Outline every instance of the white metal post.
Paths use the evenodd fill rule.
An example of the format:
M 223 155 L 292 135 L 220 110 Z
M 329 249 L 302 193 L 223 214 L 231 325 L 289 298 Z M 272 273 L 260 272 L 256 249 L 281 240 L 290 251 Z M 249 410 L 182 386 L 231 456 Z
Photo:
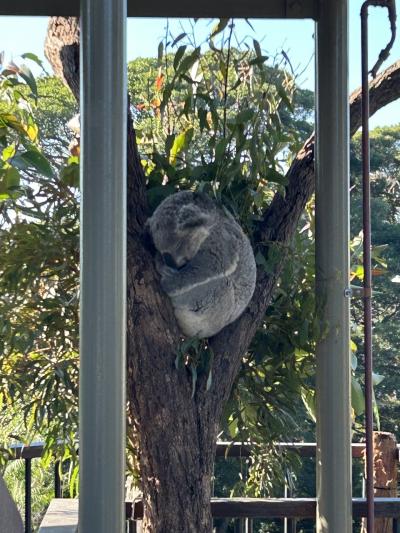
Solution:
M 322 533 L 350 533 L 352 529 L 351 508 L 351 428 L 349 324 L 349 296 L 347 288 L 349 284 L 349 122 L 348 99 L 348 0 L 325 0 L 321 4 L 319 20 L 316 25 L 317 33 L 317 86 L 316 199 L 316 273 L 317 307 L 322 323 L 328 327 L 328 334 L 318 343 L 317 350 L 317 532 Z
M 126 54 L 126 0 L 81 0 L 81 115 L 82 125 L 81 196 L 81 297 L 80 324 L 80 484 L 79 533 L 120 533 L 124 532 L 125 407 L 126 212 L 126 131 L 127 117 Z

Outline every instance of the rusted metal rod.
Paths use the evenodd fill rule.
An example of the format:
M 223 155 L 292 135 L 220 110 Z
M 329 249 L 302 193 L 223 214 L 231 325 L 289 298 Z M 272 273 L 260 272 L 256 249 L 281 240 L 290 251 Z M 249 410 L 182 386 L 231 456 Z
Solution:
M 370 154 L 369 131 L 369 83 L 368 60 L 368 7 L 373 6 L 384 7 L 388 9 L 389 18 L 391 26 L 391 39 L 386 48 L 382 50 L 378 60 L 371 71 L 374 77 L 380 65 L 387 57 L 395 39 L 396 27 L 396 13 L 394 0 L 366 0 L 363 4 L 361 10 L 361 44 L 362 66 L 362 142 L 363 206 L 363 255 L 364 277 L 363 283 L 364 289 L 363 299 L 364 303 L 364 343 L 365 375 L 365 403 L 366 447 L 366 486 L 367 508 L 367 533 L 374 533 L 374 470 L 373 447 L 373 390 L 372 371 L 373 367 L 372 340 L 372 286 L 371 263 L 371 220 L 370 197 Z
M 363 205 L 363 255 L 364 277 L 363 283 L 364 289 L 364 333 L 365 407 L 366 453 L 366 486 L 367 508 L 367 533 L 374 533 L 374 487 L 373 478 L 374 474 L 373 453 L 373 395 L 372 372 L 372 301 L 371 297 L 372 287 L 371 264 L 371 228 L 370 205 L 370 163 L 369 140 L 369 87 L 368 64 L 368 14 L 369 0 L 362 5 L 361 12 L 361 42 L 362 64 L 362 161 Z

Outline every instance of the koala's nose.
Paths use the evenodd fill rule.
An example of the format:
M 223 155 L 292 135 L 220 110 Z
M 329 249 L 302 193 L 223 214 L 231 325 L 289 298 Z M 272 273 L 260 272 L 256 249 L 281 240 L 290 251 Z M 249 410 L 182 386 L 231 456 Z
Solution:
M 178 266 L 175 261 L 172 255 L 168 253 L 163 253 L 162 256 L 164 263 L 169 267 L 177 270 L 178 268 Z

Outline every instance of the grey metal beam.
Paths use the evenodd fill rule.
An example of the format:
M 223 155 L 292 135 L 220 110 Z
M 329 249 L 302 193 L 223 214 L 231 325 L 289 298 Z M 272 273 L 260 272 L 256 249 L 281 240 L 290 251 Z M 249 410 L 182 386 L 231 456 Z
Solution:
M 161 0 L 155 0 L 151 2 L 135 2 L 128 0 L 128 16 L 135 17 L 197 17 L 209 18 L 228 17 L 263 18 L 304 18 L 317 19 L 319 0 L 245 0 L 204 0 L 197 2 L 189 2 L 185 0 L 172 0 L 168 2 Z M 79 16 L 80 10 L 80 0 L 35 0 L 15 0 L 11 2 L 0 2 L 0 15 L 43 16 Z
M 349 300 L 347 288 L 349 283 L 349 122 L 348 99 L 348 0 L 324 0 L 317 26 L 317 86 L 316 203 L 316 274 L 317 308 L 323 326 L 327 326 L 328 332 L 317 345 L 317 533 L 348 533 L 352 532 L 351 507 L 351 451 L 349 313 Z
M 126 0 L 84 0 L 81 5 L 81 141 L 82 147 L 81 170 L 81 298 L 80 335 L 80 490 L 79 533 L 120 533 L 124 531 L 125 418 L 126 414 L 125 404 L 126 268 L 126 145 L 127 101 L 126 66 Z

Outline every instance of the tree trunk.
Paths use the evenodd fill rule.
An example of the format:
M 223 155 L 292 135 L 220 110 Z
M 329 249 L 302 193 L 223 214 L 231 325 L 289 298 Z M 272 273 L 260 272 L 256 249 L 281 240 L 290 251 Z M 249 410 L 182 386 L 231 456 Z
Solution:
M 199 374 L 194 385 L 191 375 L 185 367 L 177 369 L 175 362 L 181 337 L 169 300 L 161 290 L 158 275 L 154 266 L 152 246 L 146 235 L 145 224 L 148 215 L 145 181 L 136 144 L 131 118 L 128 112 L 128 180 L 127 321 L 127 394 L 131 427 L 138 442 L 144 505 L 144 531 L 155 533 L 209 533 L 212 529 L 210 502 L 216 440 L 222 408 L 229 395 L 241 362 L 273 296 L 287 248 L 295 233 L 299 218 L 314 189 L 314 137 L 310 138 L 294 160 L 288 172 L 288 184 L 284 195 L 276 194 L 258 228 L 256 242 L 264 242 L 264 250 L 273 242 L 282 252 L 282 259 L 271 275 L 259 268 L 254 296 L 247 309 L 240 318 L 209 341 L 214 353 L 211 386 L 207 386 L 207 375 Z M 79 94 L 78 60 L 79 32 L 74 21 L 57 17 L 50 20 L 46 42 L 48 57 L 58 75 L 68 83 L 77 98 Z M 371 112 L 400 96 L 400 63 L 378 76 L 371 87 Z M 359 108 L 359 94 L 353 93 L 351 108 L 351 129 L 353 134 L 360 125 Z
M 159 418 L 150 420 L 147 428 L 141 432 L 141 466 L 144 513 L 143 529 L 147 532 L 168 533 L 173 531 L 192 533 L 212 531 L 212 521 L 210 509 L 211 487 L 211 477 L 213 473 L 216 433 L 210 435 L 209 427 L 203 431 L 202 425 L 196 425 L 199 415 L 194 416 L 193 409 L 182 406 L 183 410 L 179 412 L 179 417 L 167 410 L 160 414 Z M 209 435 L 208 441 L 204 443 L 204 433 Z M 148 446 L 142 445 L 145 437 Z
M 211 489 L 220 407 L 215 408 L 208 399 L 205 376 L 199 375 L 194 389 L 191 377 L 185 367 L 176 368 L 175 361 L 180 338 L 170 303 L 159 290 L 156 273 L 152 272 L 153 266 L 151 248 L 144 235 L 142 239 L 128 238 L 128 332 L 127 339 L 128 361 L 128 394 L 131 418 L 138 441 L 144 508 L 143 530 L 147 532 L 210 532 L 212 527 L 210 508 Z

